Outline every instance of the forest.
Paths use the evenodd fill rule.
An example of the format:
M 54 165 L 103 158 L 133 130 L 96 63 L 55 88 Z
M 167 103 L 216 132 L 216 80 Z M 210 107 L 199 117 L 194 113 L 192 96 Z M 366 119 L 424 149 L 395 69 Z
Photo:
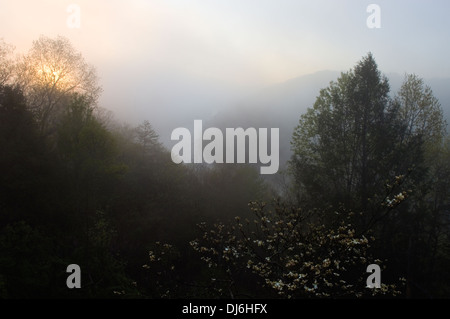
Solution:
M 406 74 L 400 90 L 391 93 L 389 79 L 379 70 L 374 56 L 370 52 L 317 93 L 316 102 L 304 113 L 298 112 L 298 125 L 290 136 L 292 155 L 285 169 L 280 170 L 288 183 L 281 189 L 262 176 L 258 166 L 250 164 L 174 164 L 168 148 L 161 143 L 151 123 L 159 119 L 146 119 L 136 127 L 118 121 L 98 103 L 102 91 L 96 71 L 66 38 L 40 36 L 26 54 L 13 56 L 13 45 L 0 41 L 0 299 L 81 298 L 123 298 L 127 299 L 196 298 L 450 298 L 450 141 L 441 105 L 430 87 L 417 74 Z M 367 268 L 371 263 L 381 266 L 381 288 L 366 289 Z M 73 263 L 81 268 L 81 289 L 69 289 L 65 282 L 70 274 L 66 270 Z

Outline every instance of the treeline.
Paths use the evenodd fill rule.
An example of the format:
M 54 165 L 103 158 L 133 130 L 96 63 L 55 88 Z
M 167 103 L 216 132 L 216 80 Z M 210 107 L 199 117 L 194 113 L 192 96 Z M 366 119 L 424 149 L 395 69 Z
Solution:
M 399 91 L 391 95 L 388 79 L 382 76 L 372 55 L 368 54 L 351 70 L 345 73 L 320 92 L 313 107 L 301 116 L 298 127 L 294 131 L 292 142 L 293 156 L 291 163 L 295 184 L 295 196 L 303 207 L 312 208 L 342 207 L 351 212 L 351 223 L 358 235 L 370 234 L 376 238 L 370 250 L 379 258 L 386 261 L 385 279 L 392 280 L 400 274 L 406 281 L 404 295 L 408 297 L 449 297 L 449 277 L 446 270 L 449 258 L 450 164 L 450 142 L 440 103 L 434 96 L 432 90 L 417 75 L 407 74 Z
M 161 145 L 148 120 L 136 127 L 116 123 L 97 103 L 101 91 L 95 71 L 65 39 L 40 37 L 26 55 L 11 59 L 12 47 L 0 41 L 0 298 L 275 298 L 391 296 L 412 297 L 448 297 L 450 285 L 449 216 L 450 146 L 439 102 L 419 77 L 408 74 L 400 91 L 391 98 L 387 79 L 381 75 L 371 54 L 365 57 L 351 70 L 321 91 L 314 106 L 302 116 L 292 138 L 293 155 L 287 175 L 293 182 L 281 198 L 261 178 L 257 168 L 245 165 L 176 165 L 171 161 L 170 152 Z M 366 289 L 366 267 L 374 262 L 382 267 L 382 288 Z M 68 289 L 66 267 L 70 264 L 79 264 L 82 274 L 81 289 Z
M 100 91 L 94 71 L 64 38 L 51 39 L 42 37 L 35 42 L 29 53 L 14 60 L 8 60 L 9 55 L 2 54 L 2 82 L 0 86 L 0 272 L 0 296 L 4 298 L 117 297 L 124 291 L 131 297 L 149 296 L 154 283 L 143 281 L 147 274 L 142 266 L 148 261 L 148 251 L 156 241 L 162 241 L 183 247 L 195 236 L 196 224 L 205 221 L 226 221 L 233 214 L 246 214 L 248 200 L 263 198 L 267 192 L 257 170 L 243 165 L 227 165 L 215 167 L 181 166 L 171 162 L 170 152 L 158 142 L 158 137 L 147 120 L 135 128 L 116 123 L 96 103 Z M 70 264 L 78 264 L 82 271 L 82 289 L 68 290 L 66 267 Z M 10 47 L 3 43 L 2 53 L 6 53 Z

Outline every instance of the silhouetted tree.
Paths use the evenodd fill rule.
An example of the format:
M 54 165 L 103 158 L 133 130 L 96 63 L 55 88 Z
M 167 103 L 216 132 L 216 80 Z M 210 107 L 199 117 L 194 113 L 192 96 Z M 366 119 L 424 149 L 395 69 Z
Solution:
M 91 105 L 95 105 L 101 91 L 95 70 L 91 65 L 87 64 L 81 54 L 73 48 L 68 39 L 59 36 L 54 39 L 42 36 L 38 40 L 34 41 L 32 47 L 29 52 L 18 61 L 16 68 L 16 77 L 15 81 L 20 84 L 23 89 L 31 110 L 36 114 L 36 118 L 42 132 L 46 133 L 50 130 L 55 128 L 54 123 L 63 111 L 63 106 L 67 104 L 70 100 L 70 93 L 79 93 L 84 95 Z

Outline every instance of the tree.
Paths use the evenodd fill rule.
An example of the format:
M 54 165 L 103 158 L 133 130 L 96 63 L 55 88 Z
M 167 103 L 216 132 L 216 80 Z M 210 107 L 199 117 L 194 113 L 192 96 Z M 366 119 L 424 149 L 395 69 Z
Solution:
M 434 96 L 431 88 L 424 83 L 423 79 L 414 74 L 406 74 L 404 81 L 394 100 L 399 106 L 399 115 L 400 119 L 404 124 L 404 129 L 401 138 L 402 142 L 406 144 L 419 135 L 425 144 L 427 154 L 432 156 L 433 149 L 439 148 L 445 135 L 445 128 L 446 124 L 443 115 L 443 111 L 438 99 Z
M 446 153 L 443 141 L 445 134 L 445 124 L 439 102 L 420 78 L 415 75 L 407 75 L 401 88 L 393 100 L 389 96 L 388 80 L 380 75 L 373 57 L 369 54 L 358 63 L 354 70 L 343 74 L 327 88 L 322 90 L 315 103 L 300 120 L 292 139 L 293 156 L 291 162 L 291 168 L 303 200 L 313 207 L 339 206 L 342 202 L 346 208 L 358 213 L 353 219 L 358 234 L 372 230 L 377 239 L 374 249 L 381 257 L 390 259 L 396 272 L 406 271 L 408 296 L 419 295 L 429 295 L 428 291 L 436 284 L 434 272 L 438 258 L 443 258 L 444 242 L 448 232 L 448 221 L 445 216 L 449 193 L 445 190 L 447 169 L 443 161 Z
M 423 295 L 430 296 L 430 292 L 439 293 L 439 283 L 446 275 L 441 272 L 443 265 L 448 264 L 450 255 L 446 243 L 449 227 L 447 215 L 450 201 L 448 190 L 448 136 L 446 136 L 446 124 L 443 117 L 443 111 L 438 100 L 433 94 L 432 89 L 424 83 L 423 79 L 413 74 L 407 74 L 403 84 L 396 96 L 394 101 L 398 105 L 400 118 L 404 128 L 401 133 L 401 145 L 412 145 L 411 141 L 416 141 L 417 147 L 421 151 L 416 153 L 421 156 L 422 165 L 420 177 L 416 179 L 412 201 L 405 208 L 407 215 L 403 214 L 398 217 L 399 221 L 407 231 L 403 234 L 404 247 L 407 247 L 403 262 L 407 264 L 408 274 L 408 295 Z M 402 237 L 399 233 L 395 238 L 399 243 Z
M 17 87 L 7 86 L 0 86 L 0 204 L 2 211 L 0 218 L 0 224 L 5 221 L 10 222 L 14 220 L 26 219 L 32 217 L 38 202 L 46 200 L 45 191 L 51 176 L 49 169 L 47 152 L 38 133 L 37 127 L 32 115 L 28 109 L 26 102 L 21 90 Z
M 322 89 L 314 105 L 301 118 L 293 134 L 292 145 L 293 154 L 291 166 L 295 179 L 305 199 L 328 205 L 335 205 L 341 202 L 357 210 L 367 208 L 369 197 L 383 187 L 383 183 L 390 174 L 391 168 L 386 166 L 385 160 L 390 157 L 395 139 L 394 118 L 389 112 L 389 89 L 388 80 L 380 74 L 373 56 L 369 54 L 356 65 L 355 69 L 343 74 L 326 89 Z
M 198 288 L 197 295 L 220 298 L 302 298 L 359 297 L 375 295 L 388 295 L 393 296 L 401 294 L 398 284 L 387 285 L 387 281 L 382 282 L 381 289 L 367 289 L 365 283 L 366 275 L 365 270 L 368 264 L 376 263 L 381 265 L 381 261 L 373 258 L 370 251 L 371 236 L 358 235 L 349 220 L 349 212 L 333 211 L 334 218 L 332 227 L 326 227 L 323 223 L 323 218 L 328 218 L 330 212 L 317 210 L 313 212 L 294 206 L 287 206 L 279 202 L 269 205 L 265 203 L 253 201 L 248 204 L 252 212 L 252 221 L 237 217 L 234 225 L 218 223 L 209 228 L 205 222 L 199 225 L 201 232 L 200 237 L 190 242 L 191 247 L 195 250 L 205 266 L 201 272 L 204 276 L 196 279 L 194 284 L 182 277 L 177 258 L 168 258 L 176 252 L 170 245 L 156 245 L 155 249 L 150 250 L 147 263 L 143 267 L 156 278 L 158 297 L 179 297 L 180 286 L 194 286 Z
M 3 39 L 0 39 L 0 85 L 10 84 L 9 83 L 9 82 L 12 76 L 14 67 L 14 63 L 12 58 L 10 56 L 14 50 L 14 47 L 4 42 Z
M 443 112 L 440 104 L 438 100 L 433 94 L 431 87 L 425 85 L 423 79 L 414 74 L 406 74 L 404 81 L 395 99 L 397 103 L 401 104 L 400 111 L 401 118 L 406 124 L 405 139 L 415 134 L 424 135 L 426 140 L 434 139 L 439 140 L 443 137 L 445 129 L 445 124 L 443 118 Z
M 4 286 L 3 298 L 42 298 L 44 295 L 49 297 L 53 296 L 55 286 L 50 278 L 54 275 L 52 266 L 54 265 L 57 258 L 52 252 L 54 245 L 48 235 L 22 221 L 0 228 L 0 280 L 4 275 L 5 281 Z
M 398 119 L 398 140 L 396 145 L 397 155 L 394 160 L 398 166 L 408 167 L 412 169 L 410 176 L 408 188 L 412 190 L 409 201 L 403 207 L 399 207 L 398 213 L 385 220 L 383 226 L 385 237 L 380 243 L 385 247 L 389 246 L 389 242 L 395 242 L 397 247 L 389 252 L 390 249 L 384 249 L 386 255 L 391 255 L 394 262 L 400 265 L 407 265 L 407 296 L 430 296 L 432 291 L 439 291 L 434 287 L 439 286 L 437 276 L 443 278 L 443 274 L 436 275 L 436 270 L 441 267 L 438 262 L 448 262 L 449 254 L 442 254 L 446 249 L 444 244 L 448 227 L 446 207 L 449 201 L 448 193 L 445 189 L 445 181 L 448 177 L 448 166 L 445 162 L 447 152 L 445 139 L 446 133 L 442 109 L 438 100 L 433 94 L 431 88 L 424 83 L 423 79 L 413 74 L 406 74 L 402 85 L 393 100 L 393 108 L 396 112 Z
M 60 121 L 57 132 L 56 151 L 59 162 L 62 166 L 61 181 L 67 188 L 67 212 L 72 212 L 65 217 L 76 225 L 80 225 L 86 230 L 93 221 L 94 216 L 98 210 L 104 210 L 112 200 L 112 195 L 118 180 L 126 170 L 126 166 L 119 161 L 116 141 L 113 135 L 95 118 L 89 97 L 83 95 L 73 94 L 71 103 L 67 107 Z
M 158 140 L 158 136 L 157 134 L 153 129 L 149 121 L 147 120 L 146 120 L 136 128 L 136 137 L 137 141 L 143 148 L 144 152 L 151 152 L 152 148 L 156 148 L 160 150 L 161 146 L 161 145 Z
M 64 106 L 70 101 L 70 93 L 79 93 L 84 95 L 89 101 L 90 105 L 95 105 L 101 90 L 97 82 L 97 76 L 94 68 L 86 63 L 82 55 L 73 48 L 68 39 L 59 36 L 54 39 L 42 36 L 34 42 L 32 47 L 27 55 L 23 56 L 17 64 L 16 75 L 16 81 L 21 85 L 27 98 L 28 103 L 35 114 L 40 127 L 41 131 L 47 133 L 50 129 L 55 128 L 55 121 L 62 115 Z

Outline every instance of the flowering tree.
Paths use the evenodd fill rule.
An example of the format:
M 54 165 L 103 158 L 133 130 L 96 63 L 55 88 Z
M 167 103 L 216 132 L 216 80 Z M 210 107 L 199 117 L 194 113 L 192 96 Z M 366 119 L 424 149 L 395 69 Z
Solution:
M 249 205 L 256 218 L 252 222 L 236 217 L 236 224 L 229 228 L 222 224 L 216 224 L 213 229 L 207 230 L 205 224 L 201 225 L 203 232 L 202 238 L 191 242 L 192 247 L 202 255 L 201 259 L 217 274 L 222 274 L 223 278 L 211 278 L 212 283 L 216 283 L 216 291 L 222 296 L 234 297 L 238 290 L 239 280 L 244 277 L 253 278 L 268 297 L 300 298 L 311 297 L 360 297 L 377 293 L 395 295 L 400 294 L 395 285 L 384 285 L 378 290 L 365 289 L 366 267 L 373 263 L 382 263 L 370 257 L 370 243 L 375 238 L 357 234 L 350 221 L 352 213 L 336 211 L 332 224 L 317 223 L 321 218 L 327 216 L 327 212 L 304 212 L 300 209 L 276 203 L 273 209 L 267 209 L 266 203 L 250 202 Z
M 403 279 L 399 278 L 399 283 L 389 285 L 383 282 L 380 289 L 366 289 L 367 265 L 374 264 L 383 265 L 382 261 L 374 258 L 371 254 L 371 245 L 376 239 L 367 231 L 358 234 L 353 225 L 355 214 L 342 207 L 338 209 L 307 210 L 283 204 L 277 200 L 271 208 L 266 203 L 253 201 L 248 204 L 254 216 L 252 221 L 236 217 L 235 223 L 229 224 L 218 223 L 209 228 L 205 222 L 199 225 L 203 236 L 189 243 L 207 268 L 203 272 L 202 282 L 197 282 L 195 286 L 209 297 L 236 298 L 255 297 L 264 298 L 356 298 L 375 295 L 396 296 L 401 294 L 400 289 Z M 163 282 L 171 282 L 173 287 L 159 287 L 163 297 L 172 297 L 168 292 L 174 288 L 179 291 L 179 286 L 188 283 L 179 281 L 174 285 L 173 279 L 177 277 L 173 259 L 168 261 L 166 257 L 174 254 L 170 252 L 172 247 L 167 245 L 158 245 L 164 249 L 150 251 L 150 264 L 143 267 L 157 271 L 160 277 L 154 280 L 159 285 Z M 409 197 L 406 191 L 395 194 L 404 177 L 399 176 L 386 186 L 389 191 L 379 204 L 387 215 Z

